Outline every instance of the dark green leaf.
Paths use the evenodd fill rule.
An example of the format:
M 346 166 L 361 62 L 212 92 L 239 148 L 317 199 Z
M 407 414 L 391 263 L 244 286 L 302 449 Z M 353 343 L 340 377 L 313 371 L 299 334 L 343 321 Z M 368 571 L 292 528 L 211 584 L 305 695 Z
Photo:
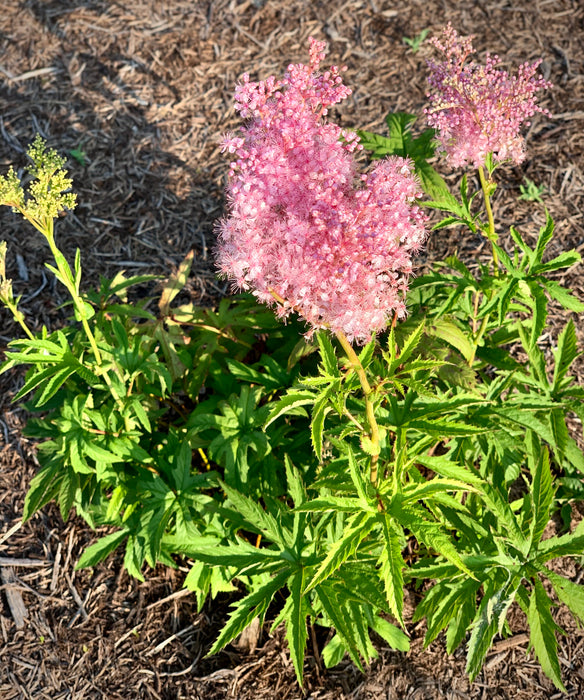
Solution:
M 385 589 L 386 597 L 393 615 L 403 627 L 403 588 L 404 584 L 402 571 L 405 565 L 401 552 L 400 539 L 400 533 L 396 528 L 388 514 L 380 514 L 379 518 L 382 526 L 383 537 L 382 550 L 378 562 Z
M 94 566 L 105 558 L 119 546 L 128 535 L 128 529 L 122 529 L 108 535 L 100 539 L 96 542 L 85 549 L 78 562 L 75 568 L 77 569 Z
M 288 584 L 291 602 L 289 607 L 289 611 L 285 618 L 286 626 L 286 636 L 290 650 L 290 654 L 294 667 L 299 685 L 302 686 L 304 660 L 307 637 L 307 631 L 306 618 L 309 613 L 309 608 L 307 600 L 304 594 L 304 578 L 305 570 L 303 568 L 291 578 Z
M 286 570 L 274 577 L 234 604 L 234 610 L 231 614 L 228 621 L 207 655 L 211 656 L 221 650 L 247 627 L 255 618 L 259 617 L 261 622 L 270 603 L 276 592 L 284 587 L 289 576 L 289 571 Z
M 473 682 L 482 666 L 485 657 L 491 645 L 493 638 L 497 632 L 501 632 L 506 618 L 507 612 L 515 597 L 516 592 L 521 580 L 520 577 L 514 577 L 498 590 L 490 598 L 484 598 L 479 609 L 478 616 L 474 623 L 468 647 L 466 671 Z
M 538 578 L 534 579 L 534 586 L 529 603 L 528 616 L 528 621 L 530 629 L 530 641 L 544 672 L 559 690 L 565 693 L 567 691 L 562 681 L 559 661 L 557 653 L 557 641 L 555 633 L 559 629 L 552 618 L 551 611 L 552 603 Z
M 359 545 L 371 531 L 375 525 L 376 521 L 376 516 L 369 512 L 360 511 L 353 516 L 350 520 L 340 539 L 335 542 L 330 548 L 328 553 L 309 583 L 306 590 L 311 590 L 327 579 L 348 559 L 355 553 Z

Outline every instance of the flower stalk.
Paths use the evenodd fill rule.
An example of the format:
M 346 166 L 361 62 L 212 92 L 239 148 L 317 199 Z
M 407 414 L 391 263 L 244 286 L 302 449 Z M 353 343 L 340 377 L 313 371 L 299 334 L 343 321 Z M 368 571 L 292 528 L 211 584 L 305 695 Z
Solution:
M 369 429 L 369 437 L 371 441 L 372 451 L 372 455 L 370 471 L 370 482 L 376 487 L 378 476 L 379 431 L 379 429 L 375 416 L 374 405 L 371 397 L 374 392 L 368 381 L 365 371 L 360 361 L 358 356 L 344 333 L 337 331 L 336 336 L 359 379 L 364 394 L 366 406 L 366 413 Z
M 483 194 L 488 223 L 488 232 L 486 235 L 492 246 L 492 253 L 494 268 L 494 275 L 498 277 L 499 265 L 498 253 L 495 247 L 498 241 L 498 236 L 496 232 L 493 213 L 490 198 L 490 184 L 486 179 L 483 166 L 479 166 L 478 170 L 479 178 Z

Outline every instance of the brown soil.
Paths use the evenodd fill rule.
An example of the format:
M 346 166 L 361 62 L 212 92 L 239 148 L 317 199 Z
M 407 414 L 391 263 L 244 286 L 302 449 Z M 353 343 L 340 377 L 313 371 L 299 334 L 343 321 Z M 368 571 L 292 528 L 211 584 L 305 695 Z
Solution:
M 543 206 L 515 202 L 524 176 L 546 187 L 545 201 L 557 223 L 556 249 L 584 249 L 584 8 L 580 0 L 346 0 L 132 0 L 3 0 L 0 26 L 0 168 L 24 165 L 23 150 L 38 131 L 63 153 L 77 148 L 85 152 L 85 164 L 69 159 L 80 203 L 74 214 L 62 221 L 57 234 L 65 251 L 81 247 L 87 286 L 120 270 L 167 273 L 194 247 L 197 259 L 189 290 L 194 300 L 209 304 L 226 288 L 213 277 L 213 222 L 222 214 L 226 162 L 219 152 L 219 135 L 237 125 L 230 99 L 235 81 L 246 69 L 256 78 L 279 72 L 291 61 L 306 61 L 308 36 L 329 40 L 331 62 L 348 64 L 346 81 L 355 91 L 337 115 L 344 125 L 372 130 L 383 129 L 383 116 L 392 109 L 420 113 L 424 104 L 426 47 L 415 54 L 401 41 L 427 28 L 436 31 L 449 20 L 462 34 L 474 33 L 478 50 L 498 53 L 509 67 L 543 56 L 542 71 L 556 86 L 543 100 L 554 118 L 535 118 L 528 132 L 528 158 L 521 168 L 509 168 L 495 197 L 500 219 L 533 234 L 545 218 Z M 0 390 L 0 688 L 0 699 L 129 699 L 301 698 L 281 634 L 261 631 L 256 648 L 229 648 L 212 659 L 203 658 L 228 611 L 227 597 L 197 615 L 195 603 L 181 588 L 187 565 L 176 571 L 156 569 L 143 584 L 128 578 L 116 556 L 92 571 L 74 572 L 79 553 L 95 536 L 75 517 L 65 525 L 52 505 L 20 527 L 24 493 L 36 468 L 34 446 L 20 434 L 26 415 L 9 403 L 20 378 L 3 375 Z M 422 651 L 423 626 L 409 624 L 413 650 L 405 656 L 379 646 L 380 657 L 363 676 L 347 662 L 328 672 L 322 668 L 317 650 L 325 640 L 317 629 L 307 655 L 305 697 L 315 699 L 360 698 L 460 698 L 529 700 L 560 697 L 527 650 L 525 623 L 519 611 L 514 618 L 515 637 L 497 642 L 476 682 L 470 685 L 464 674 L 464 651 L 448 658 L 441 640 Z M 7 211 L 2 211 L 2 237 L 9 242 L 10 273 L 30 317 L 52 329 L 62 323 L 62 292 L 42 269 L 47 253 L 40 240 Z M 561 640 L 560 660 L 570 698 L 584 698 L 584 635 L 559 608 L 558 620 L 570 634 Z M 428 259 L 459 249 L 468 261 L 482 254 L 482 241 L 457 238 L 457 232 L 441 231 L 429 240 Z M 21 594 L 26 617 L 20 630 L 7 600 L 11 591 Z M 0 342 L 4 344 L 19 333 L 6 313 L 0 311 Z M 583 268 L 563 278 L 584 299 Z M 582 573 L 565 565 L 564 573 L 578 580 Z M 556 330 L 564 316 L 554 315 Z

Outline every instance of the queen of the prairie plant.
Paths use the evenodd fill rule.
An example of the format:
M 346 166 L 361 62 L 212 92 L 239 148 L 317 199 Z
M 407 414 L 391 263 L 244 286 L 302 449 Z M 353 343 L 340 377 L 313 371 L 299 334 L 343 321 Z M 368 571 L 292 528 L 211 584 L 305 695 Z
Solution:
M 281 317 L 295 310 L 310 324 L 310 329 L 327 328 L 363 343 L 384 328 L 392 314 L 405 315 L 404 296 L 412 266 L 411 257 L 425 239 L 425 216 L 414 202 L 420 191 L 410 161 L 395 157 L 384 160 L 368 175 L 358 175 L 353 152 L 359 148 L 358 137 L 326 119 L 328 108 L 351 94 L 335 65 L 323 73 L 317 72 L 324 55 L 324 43 L 310 39 L 310 65 L 290 65 L 281 81 L 272 77 L 255 84 L 245 75 L 235 94 L 236 108 L 247 121 L 238 134 L 225 138 L 223 148 L 236 156 L 231 166 L 228 189 L 230 211 L 219 227 L 218 266 L 222 274 L 233 279 L 238 287 L 251 290 L 262 302 L 277 303 Z
M 445 57 L 442 61 L 428 61 L 430 72 L 428 80 L 432 91 L 428 96 L 431 105 L 426 111 L 428 123 L 437 130 L 440 147 L 452 167 L 458 167 L 470 163 L 477 168 L 483 166 L 489 153 L 493 153 L 495 160 L 511 160 L 518 164 L 524 159 L 524 140 L 520 132 L 521 126 L 530 124 L 527 120 L 537 112 L 549 113 L 536 104 L 536 92 L 551 87 L 550 83 L 536 73 L 541 60 L 521 65 L 514 76 L 499 68 L 499 57 L 487 55 L 485 66 L 466 59 L 473 53 L 472 37 L 461 37 L 449 24 L 443 31 L 441 40 L 436 38 L 430 41 Z

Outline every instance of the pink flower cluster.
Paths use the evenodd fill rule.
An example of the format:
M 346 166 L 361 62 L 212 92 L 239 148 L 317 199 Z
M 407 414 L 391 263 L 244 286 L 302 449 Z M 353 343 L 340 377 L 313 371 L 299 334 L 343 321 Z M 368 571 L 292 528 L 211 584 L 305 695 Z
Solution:
M 550 114 L 537 105 L 535 99 L 536 92 L 551 87 L 551 83 L 535 73 L 542 60 L 521 65 L 516 76 L 511 76 L 505 71 L 497 68 L 500 62 L 498 57 L 488 55 L 484 66 L 471 61 L 465 64 L 467 57 L 473 53 L 472 37 L 460 37 L 450 24 L 443 31 L 442 40 L 434 38 L 431 42 L 446 58 L 440 62 L 428 61 L 431 74 L 428 81 L 434 92 L 428 95 L 430 106 L 426 111 L 428 123 L 438 130 L 439 147 L 453 167 L 458 167 L 470 162 L 477 168 L 483 165 L 489 153 L 493 153 L 496 160 L 500 161 L 509 159 L 518 164 L 524 159 L 524 140 L 520 134 L 520 129 L 535 112 Z
M 325 43 L 310 39 L 310 65 L 290 65 L 282 80 L 271 78 L 254 84 L 246 74 L 235 92 L 236 108 L 248 121 L 238 135 L 225 137 L 223 148 L 237 157 L 231 165 L 228 189 L 230 215 L 219 226 L 218 267 L 222 274 L 233 279 L 238 287 L 251 290 L 263 303 L 277 303 L 277 313 L 283 317 L 297 311 L 310 325 L 310 331 L 321 328 L 344 333 L 349 339 L 364 343 L 385 327 L 394 312 L 401 318 L 405 313 L 404 296 L 412 266 L 410 257 L 424 242 L 426 217 L 414 201 L 420 194 L 411 162 L 401 158 L 386 158 L 369 175 L 357 175 L 353 152 L 360 148 L 358 136 L 325 119 L 328 108 L 351 94 L 335 65 L 322 74 L 317 71 L 324 56 Z

